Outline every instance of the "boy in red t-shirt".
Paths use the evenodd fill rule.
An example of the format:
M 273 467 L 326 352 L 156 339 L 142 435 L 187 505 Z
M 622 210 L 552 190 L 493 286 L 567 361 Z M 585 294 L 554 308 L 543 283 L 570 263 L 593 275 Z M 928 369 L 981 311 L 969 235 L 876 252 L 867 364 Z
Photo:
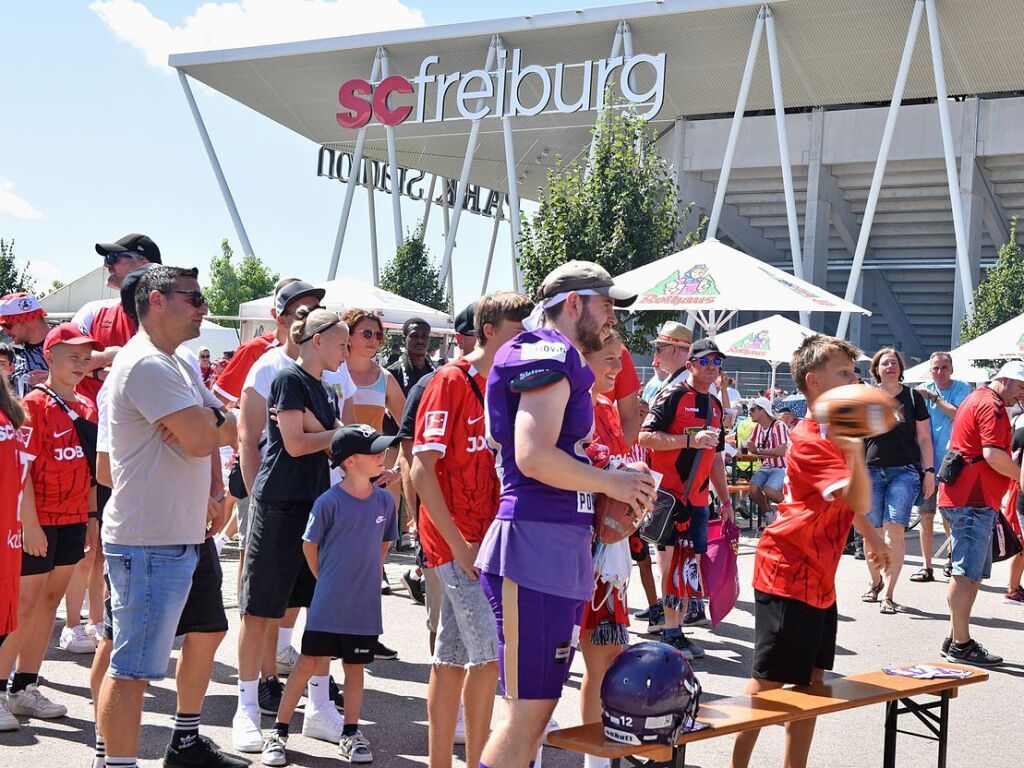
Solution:
M 867 557 L 880 565 L 888 561 L 888 549 L 866 517 L 871 507 L 871 483 L 866 470 L 862 440 L 827 435 L 825 428 L 808 415 L 789 433 L 788 463 L 783 502 L 779 505 L 777 519 L 764 530 L 756 550 L 754 568 L 755 612 L 755 641 L 752 678 L 745 691 L 748 695 L 790 684 L 804 685 L 821 681 L 834 662 L 837 622 L 835 575 L 852 524 L 864 536 Z M 847 342 L 819 334 L 808 338 L 794 354 L 791 363 L 793 379 L 807 400 L 809 415 L 817 398 L 832 388 L 857 382 L 855 363 L 861 352 Z M 806 765 L 815 723 L 813 718 L 787 724 L 786 754 L 782 764 L 796 768 Z M 732 767 L 747 767 L 759 730 L 738 734 L 734 747 Z
M 5 683 L 17 657 L 17 666 L 7 697 L 13 714 L 39 718 L 63 717 L 67 707 L 47 699 L 37 688 L 38 675 L 60 600 L 64 594 L 76 564 L 83 558 L 86 547 L 96 547 L 97 537 L 95 487 L 86 451 L 95 452 L 96 409 L 93 403 L 74 391 L 88 370 L 92 350 L 102 351 L 104 347 L 74 325 L 66 322 L 50 331 L 43 344 L 43 353 L 50 370 L 43 389 L 32 389 L 22 401 L 27 414 L 25 455 L 29 465 L 22 506 L 23 551 L 17 631 L 10 635 L 0 649 L 0 677 Z M 92 445 L 84 444 L 78 429 L 84 434 L 91 427 Z M 78 421 L 89 423 L 76 427 Z

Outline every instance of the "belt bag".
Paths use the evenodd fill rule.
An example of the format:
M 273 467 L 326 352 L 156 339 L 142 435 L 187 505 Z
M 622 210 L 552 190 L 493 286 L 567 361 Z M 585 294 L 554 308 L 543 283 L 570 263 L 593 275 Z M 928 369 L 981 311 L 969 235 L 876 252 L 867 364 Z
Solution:
M 937 473 L 937 480 L 946 484 L 952 484 L 957 480 L 966 465 L 976 463 L 983 460 L 983 456 L 979 456 L 968 459 L 959 451 L 954 449 L 949 449 L 944 456 Z
M 1010 523 L 1003 514 L 997 512 L 992 538 L 992 556 L 993 562 L 1001 562 L 1016 556 L 1021 553 L 1024 547 Z

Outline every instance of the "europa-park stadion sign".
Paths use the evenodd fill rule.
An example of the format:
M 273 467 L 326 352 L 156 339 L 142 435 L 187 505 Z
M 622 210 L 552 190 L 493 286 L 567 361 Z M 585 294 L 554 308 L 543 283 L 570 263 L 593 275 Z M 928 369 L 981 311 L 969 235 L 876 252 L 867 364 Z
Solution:
M 411 79 L 394 74 L 375 84 L 363 79 L 351 79 L 339 86 L 338 101 L 343 110 L 337 113 L 337 123 L 348 130 L 367 126 L 373 118 L 385 126 L 396 126 L 402 123 L 428 123 L 462 119 L 472 120 L 490 117 L 528 117 L 550 112 L 571 113 L 603 109 L 606 93 L 623 99 L 627 105 L 648 107 L 637 114 L 648 119 L 657 115 L 663 105 L 666 57 L 664 53 L 614 57 L 572 64 L 558 63 L 553 65 L 523 64 L 520 49 L 513 49 L 510 65 L 506 55 L 499 54 L 495 70 L 476 69 L 464 73 L 436 74 L 429 70 L 440 62 L 437 55 L 428 56 L 421 61 L 417 75 Z M 643 73 L 653 73 L 653 81 L 647 90 L 639 91 L 635 87 Z M 413 103 L 391 104 L 391 97 L 414 94 Z M 525 82 L 535 87 L 525 100 L 521 91 Z M 572 83 L 567 83 L 566 70 L 580 69 L 579 75 L 571 77 Z

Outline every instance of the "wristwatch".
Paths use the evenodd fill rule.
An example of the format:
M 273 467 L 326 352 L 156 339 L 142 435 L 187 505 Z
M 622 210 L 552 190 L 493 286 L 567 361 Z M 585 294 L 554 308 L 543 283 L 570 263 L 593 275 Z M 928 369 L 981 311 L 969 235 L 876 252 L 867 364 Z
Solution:
M 924 469 L 924 473 L 935 473 L 935 471 L 934 467 L 929 467 Z

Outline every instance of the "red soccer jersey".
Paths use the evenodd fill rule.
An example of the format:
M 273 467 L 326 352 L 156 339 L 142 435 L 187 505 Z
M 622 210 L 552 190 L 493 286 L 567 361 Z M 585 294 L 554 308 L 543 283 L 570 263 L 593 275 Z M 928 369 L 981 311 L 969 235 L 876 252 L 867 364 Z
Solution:
M 777 518 L 762 533 L 755 554 L 753 587 L 762 592 L 798 600 L 820 609 L 829 608 L 836 600 L 835 575 L 852 523 L 854 513 L 836 494 L 850 482 L 850 474 L 843 453 L 824 437 L 824 429 L 813 418 L 805 417 L 789 432 L 788 466 L 784 489 L 784 501 L 779 506 Z
M 12 633 L 17 627 L 17 613 L 22 553 L 21 525 L 19 511 L 25 474 L 23 454 L 25 431 L 16 430 L 5 413 L 0 410 L 0 636 Z
M 1006 407 L 1001 398 L 991 388 L 983 386 L 971 393 L 958 408 L 951 430 L 948 449 L 960 451 L 966 460 L 962 472 L 953 484 L 939 483 L 939 507 L 989 507 L 998 511 L 1009 479 L 995 471 L 984 459 L 974 462 L 969 461 L 981 456 L 985 447 L 993 447 L 1011 453 L 1012 431 Z
M 466 371 L 473 376 L 482 394 L 485 390 L 486 380 L 470 365 L 461 359 L 439 369 L 425 389 L 417 414 L 413 452 L 436 451 L 443 454 L 436 464 L 436 474 L 452 519 L 467 542 L 480 543 L 497 512 L 500 488 L 495 467 L 495 459 L 486 439 L 484 408 L 469 382 Z M 454 560 L 449 546 L 434 524 L 425 506 L 421 502 L 419 523 L 420 541 L 429 568 Z
M 632 460 L 629 456 L 630 448 L 626 443 L 622 430 L 620 417 L 614 403 L 604 395 L 598 395 L 594 405 L 594 441 L 608 447 L 610 454 L 609 458 L 628 461 Z
M 611 399 L 618 401 L 624 397 L 638 392 L 641 388 L 641 382 L 636 371 L 630 352 L 623 345 L 623 350 L 621 356 L 622 368 L 616 377 L 613 391 L 611 393 Z
M 87 521 L 89 512 L 88 497 L 91 484 L 90 468 L 72 420 L 61 406 L 40 390 L 32 390 L 22 401 L 29 418 L 25 428 L 28 432 L 27 453 L 32 460 L 30 476 L 34 491 L 36 512 L 40 525 L 68 525 Z M 98 419 L 95 406 L 80 396 L 79 402 L 67 404 L 82 417 L 94 422 Z
M 273 332 L 256 337 L 238 347 L 225 368 L 217 377 L 211 389 L 216 394 L 231 402 L 239 402 L 244 384 L 249 371 L 253 365 L 264 353 L 280 345 Z
M 779 448 L 787 443 L 789 430 L 782 421 L 777 419 L 772 421 L 768 429 L 764 429 L 760 424 L 756 424 L 749 440 L 750 447 L 760 450 Z M 786 468 L 786 457 L 782 456 L 761 457 L 761 466 L 769 468 Z
M 83 331 L 106 347 L 122 347 L 137 333 L 137 325 L 124 311 L 121 304 L 117 302 L 97 309 L 94 314 L 87 315 L 86 320 L 88 327 L 82 327 Z M 102 382 L 87 374 L 76 388 L 76 392 L 91 402 L 95 403 Z

